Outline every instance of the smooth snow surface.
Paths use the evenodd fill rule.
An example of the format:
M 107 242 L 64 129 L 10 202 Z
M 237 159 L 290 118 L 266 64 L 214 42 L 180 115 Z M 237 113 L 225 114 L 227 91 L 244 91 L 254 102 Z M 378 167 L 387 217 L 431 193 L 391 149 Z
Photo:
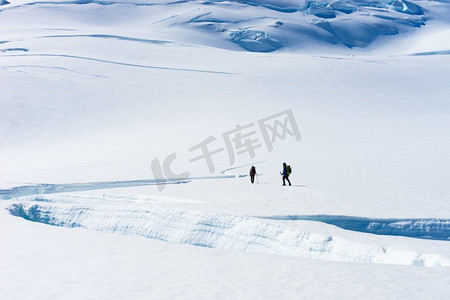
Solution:
M 450 5 L 448 1 L 383 0 L 313 1 L 298 0 L 200 1 L 57 1 L 0 0 L 0 261 L 0 299 L 422 299 L 447 299 L 450 288 L 450 140 L 448 136 L 450 125 Z M 282 162 L 292 166 L 291 186 L 281 186 Z M 247 173 L 253 164 L 259 172 L 253 186 Z

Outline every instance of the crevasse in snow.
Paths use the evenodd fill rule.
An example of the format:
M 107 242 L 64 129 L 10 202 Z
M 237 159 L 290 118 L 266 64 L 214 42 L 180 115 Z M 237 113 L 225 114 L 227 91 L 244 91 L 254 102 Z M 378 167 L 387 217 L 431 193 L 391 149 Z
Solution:
M 107 199 L 84 197 L 56 196 L 32 196 L 21 198 L 21 202 L 13 204 L 10 208 L 11 213 L 31 221 L 57 226 L 70 227 L 80 227 L 91 230 L 110 232 L 143 237 L 175 243 L 230 250 L 282 255 L 336 261 L 397 264 L 404 265 L 434 266 L 439 265 L 450 266 L 450 260 L 434 254 L 423 254 L 405 250 L 388 248 L 349 241 L 339 237 L 307 232 L 297 229 L 268 223 L 256 218 L 221 213 L 217 214 L 157 207 L 142 203 L 138 205 L 116 201 L 103 205 Z

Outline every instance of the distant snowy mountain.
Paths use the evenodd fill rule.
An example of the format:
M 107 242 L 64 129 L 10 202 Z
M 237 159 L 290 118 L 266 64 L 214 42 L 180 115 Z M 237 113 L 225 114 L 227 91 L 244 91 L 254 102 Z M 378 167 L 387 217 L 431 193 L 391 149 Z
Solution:
M 31 2 L 23 1 L 2 2 L 3 6 L 0 10 L 3 16 L 14 13 L 7 10 L 25 9 L 32 15 L 53 9 L 58 11 L 58 17 L 72 22 L 77 20 L 83 23 L 94 24 L 101 27 L 119 26 L 125 22 L 134 23 L 139 20 L 145 23 L 148 34 L 152 31 L 164 32 L 185 31 L 178 39 L 187 42 L 234 49 L 233 43 L 245 50 L 259 52 L 269 52 L 284 48 L 291 49 L 298 49 L 332 45 L 337 47 L 362 48 L 369 46 L 381 37 L 402 34 L 423 26 L 435 16 L 428 9 L 440 10 L 440 2 L 395 0 L 382 0 L 378 1 L 362 0 L 327 1 L 289 0 L 237 0 L 225 1 L 221 0 L 201 1 L 100 1 L 92 0 L 70 1 L 49 1 Z M 103 11 L 99 16 L 94 12 Z M 65 28 L 69 25 L 66 21 Z M 173 38 L 172 34 L 167 36 Z

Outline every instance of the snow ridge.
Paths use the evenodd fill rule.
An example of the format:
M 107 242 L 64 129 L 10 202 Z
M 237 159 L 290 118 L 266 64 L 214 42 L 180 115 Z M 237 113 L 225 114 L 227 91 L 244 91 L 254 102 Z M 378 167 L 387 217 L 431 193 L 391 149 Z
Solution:
M 34 196 L 21 198 L 19 202 L 10 206 L 11 214 L 32 221 L 55 226 L 70 227 L 79 227 L 91 230 L 143 237 L 175 243 L 230 250 L 271 254 L 336 261 L 394 264 L 424 266 L 450 266 L 450 260 L 434 254 L 423 254 L 415 252 L 370 245 L 349 241 L 338 237 L 302 231 L 298 229 L 286 227 L 264 222 L 260 219 L 226 214 L 219 214 L 163 208 L 147 203 L 126 203 L 119 200 L 103 205 L 107 199 L 63 196 Z

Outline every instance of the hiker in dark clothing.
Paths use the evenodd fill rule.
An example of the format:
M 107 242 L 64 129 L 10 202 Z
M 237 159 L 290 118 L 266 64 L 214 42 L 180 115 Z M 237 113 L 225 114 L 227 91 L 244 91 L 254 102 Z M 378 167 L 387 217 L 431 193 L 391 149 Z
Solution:
M 255 175 L 257 174 L 256 172 L 256 168 L 253 166 L 252 166 L 249 173 L 252 185 L 254 183 Z
M 283 185 L 284 186 L 286 185 L 285 180 L 287 180 L 289 184 L 290 187 L 291 185 L 291 183 L 289 179 L 289 175 L 291 174 L 291 170 L 290 166 L 285 163 L 283 163 L 283 170 L 281 174 L 282 175 Z

